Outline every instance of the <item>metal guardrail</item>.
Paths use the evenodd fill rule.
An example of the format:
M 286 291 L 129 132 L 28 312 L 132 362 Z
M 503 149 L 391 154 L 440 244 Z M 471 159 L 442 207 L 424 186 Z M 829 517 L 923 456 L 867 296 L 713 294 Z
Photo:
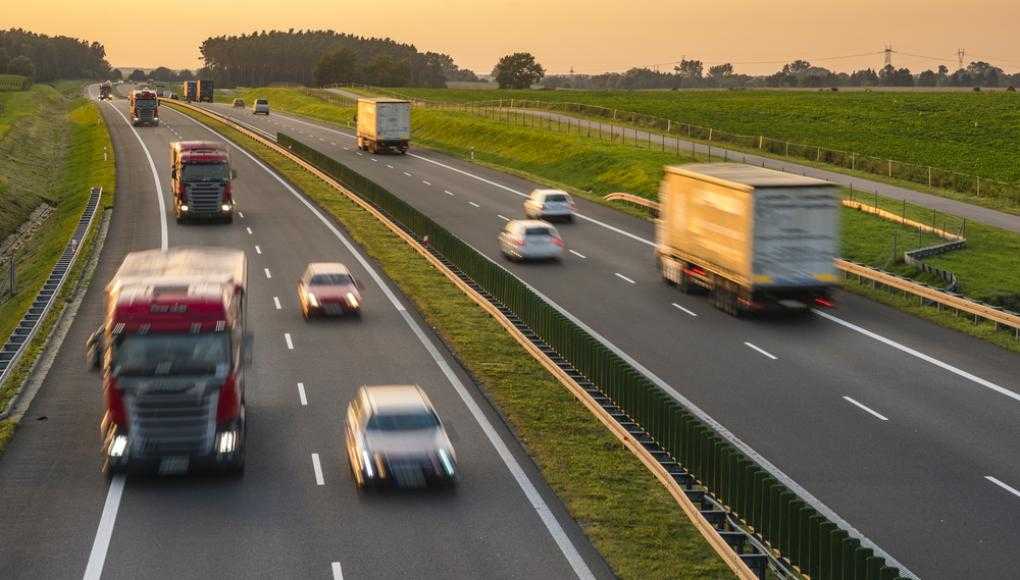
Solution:
M 102 191 L 101 187 L 94 187 L 87 202 L 77 226 L 61 255 L 52 269 L 50 274 L 28 310 L 0 350 L 0 384 L 7 379 L 35 335 L 42 322 L 51 309 L 79 253 L 80 247 L 92 223 L 101 198 Z M 13 398 L 7 408 L 0 413 L 0 418 L 6 416 L 15 400 Z

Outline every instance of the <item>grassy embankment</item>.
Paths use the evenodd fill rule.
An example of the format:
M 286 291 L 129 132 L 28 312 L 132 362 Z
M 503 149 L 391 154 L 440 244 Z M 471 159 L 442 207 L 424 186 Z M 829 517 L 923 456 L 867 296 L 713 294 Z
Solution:
M 691 162 L 692 157 L 594 141 L 588 138 L 529 127 L 511 126 L 463 113 L 416 109 L 413 122 L 415 143 L 437 149 L 459 157 L 468 157 L 473 150 L 476 162 L 499 168 L 597 200 L 609 192 L 624 191 L 655 199 L 664 164 Z M 961 281 L 960 291 L 968 297 L 1016 309 L 1020 307 L 1020 269 L 1015 267 L 1015 256 L 1020 255 L 1020 235 L 968 221 L 965 233 L 969 241 L 965 249 L 930 259 L 931 264 L 956 272 Z M 926 235 L 919 238 L 916 231 L 854 210 L 843 209 L 841 256 L 845 258 L 928 282 L 929 278 L 898 262 L 904 251 L 937 243 L 937 238 Z M 881 300 L 954 328 L 989 339 L 1007 348 L 1020 350 L 1018 342 L 986 325 L 977 325 L 954 316 L 889 296 L 890 300 Z M 288 97 L 277 105 L 282 110 L 292 101 L 300 103 L 300 109 L 316 111 L 308 116 L 329 121 L 348 118 L 350 109 L 333 105 L 292 89 L 276 89 Z M 907 204 L 907 217 L 927 223 L 932 219 L 931 211 Z M 939 213 L 935 218 L 938 226 L 957 231 L 963 220 Z M 903 202 L 879 197 L 879 205 L 902 214 Z M 852 282 L 846 288 L 876 297 L 886 298 Z M 874 203 L 874 196 L 867 196 L 867 202 Z
M 88 199 L 90 187 L 98 185 L 104 188 L 103 208 L 112 206 L 115 186 L 115 170 L 110 139 L 96 105 L 80 97 L 81 83 L 57 83 L 57 89 L 46 85 L 36 85 L 26 93 L 0 93 L 0 99 L 9 105 L 0 123 L 0 203 L 6 210 L 0 213 L 0 238 L 12 233 L 38 204 L 45 202 L 55 208 L 31 239 L 17 254 L 18 283 L 16 296 L 0 304 L 0 337 L 6 337 L 32 302 L 74 230 Z M 0 388 L 0 409 L 6 405 L 42 349 L 43 339 L 55 323 L 67 300 L 71 299 L 83 267 L 89 256 L 97 227 L 85 241 L 78 260 L 55 304 L 25 356 Z M 13 431 L 15 425 L 3 421 L 0 425 L 0 450 Z
M 573 102 L 645 114 L 743 135 L 762 135 L 774 139 L 950 170 L 1013 183 L 1020 182 L 1020 164 L 1015 163 L 1014 144 L 1020 140 L 1020 95 L 1007 92 L 964 93 L 912 92 L 701 91 L 498 91 L 394 88 L 400 94 L 441 102 L 474 102 L 498 99 L 527 99 L 558 102 Z M 793 162 L 827 168 L 873 180 L 892 183 L 999 210 L 1020 213 L 1020 201 L 952 191 L 794 158 Z M 719 146 L 761 154 L 757 149 L 745 149 L 727 142 Z
M 620 443 L 508 335 L 500 325 L 367 212 L 292 162 L 221 124 L 206 118 L 202 119 L 267 162 L 325 209 L 331 213 L 410 298 L 490 395 L 542 471 L 543 475 L 617 574 L 626 578 L 714 578 L 731 576 L 728 569 L 714 553 L 664 489 Z

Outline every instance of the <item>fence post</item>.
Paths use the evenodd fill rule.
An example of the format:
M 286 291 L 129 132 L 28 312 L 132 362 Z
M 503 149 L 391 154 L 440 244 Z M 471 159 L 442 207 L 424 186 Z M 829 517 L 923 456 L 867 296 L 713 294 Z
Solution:
M 784 156 L 789 156 L 789 147 L 790 143 L 788 141 L 786 142 L 785 143 L 785 152 Z
M 851 155 L 851 170 L 854 171 L 855 169 L 855 160 L 856 154 L 852 152 Z
M 667 119 L 667 133 L 670 133 L 671 129 L 671 120 L 669 119 Z
M 763 144 L 764 136 L 762 135 L 763 136 L 759 136 L 759 150 L 762 150 L 763 148 Z
M 709 132 L 708 141 L 710 142 L 712 141 L 714 129 L 710 127 Z
M 888 160 L 888 175 L 891 179 L 892 176 L 893 170 L 893 162 L 890 158 L 890 160 Z
M 928 186 L 931 187 L 932 185 L 932 168 L 930 165 L 928 168 Z

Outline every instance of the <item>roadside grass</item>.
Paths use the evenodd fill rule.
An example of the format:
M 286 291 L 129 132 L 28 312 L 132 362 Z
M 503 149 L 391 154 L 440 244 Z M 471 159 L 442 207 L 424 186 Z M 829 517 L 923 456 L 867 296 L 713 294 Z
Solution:
M 77 225 L 92 186 L 101 186 L 105 194 L 91 232 L 84 242 L 77 261 L 48 315 L 20 361 L 0 387 L 0 409 L 4 408 L 21 384 L 44 345 L 46 337 L 79 284 L 83 282 L 81 273 L 92 249 L 102 209 L 111 207 L 115 196 L 116 175 L 115 156 L 109 154 L 104 161 L 104 147 L 112 151 L 111 141 L 96 104 L 79 98 L 72 101 L 73 110 L 60 116 L 67 132 L 66 140 L 59 147 L 64 151 L 51 169 L 55 177 L 52 193 L 55 209 L 27 247 L 18 256 L 18 291 L 15 297 L 0 305 L 0 337 L 7 337 L 35 297 Z
M 546 480 L 618 576 L 626 578 L 717 578 L 733 576 L 726 565 L 719 559 L 657 480 L 577 401 L 536 362 L 492 318 L 370 214 L 291 161 L 213 119 L 184 110 L 258 156 L 335 217 L 419 309 L 470 372 L 478 379 L 540 468 Z

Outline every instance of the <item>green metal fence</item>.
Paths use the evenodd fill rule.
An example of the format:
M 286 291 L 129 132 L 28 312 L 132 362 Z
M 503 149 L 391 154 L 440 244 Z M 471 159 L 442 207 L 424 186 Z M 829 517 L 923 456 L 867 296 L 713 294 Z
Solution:
M 901 577 L 899 569 L 887 566 L 885 560 L 816 511 L 763 468 L 602 343 L 537 295 L 519 278 L 477 251 L 394 194 L 340 162 L 284 134 L 278 134 L 278 143 L 344 184 L 418 238 L 428 237 L 428 244 L 524 321 L 533 331 L 604 392 L 703 485 L 767 543 L 812 578 L 847 580 L 893 580 Z

